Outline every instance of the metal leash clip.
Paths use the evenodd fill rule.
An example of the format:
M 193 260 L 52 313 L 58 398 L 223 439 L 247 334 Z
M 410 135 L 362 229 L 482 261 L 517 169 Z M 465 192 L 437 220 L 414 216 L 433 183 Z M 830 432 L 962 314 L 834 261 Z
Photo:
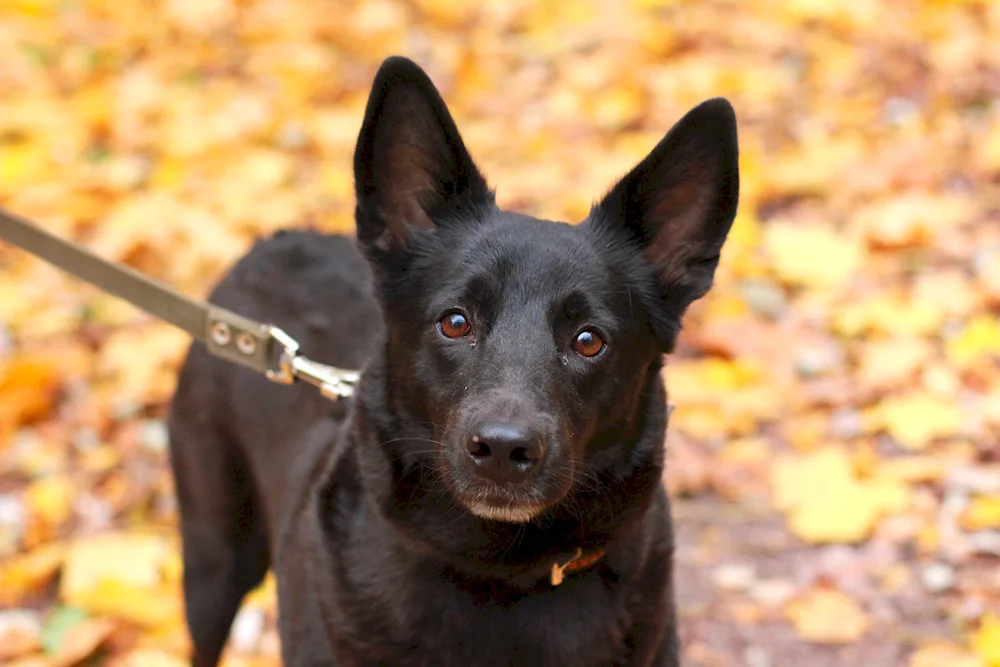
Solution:
M 356 371 L 348 371 L 317 362 L 298 354 L 299 344 L 284 331 L 274 326 L 265 326 L 271 339 L 283 347 L 278 356 L 277 368 L 267 370 L 265 374 L 268 379 L 278 383 L 289 384 L 298 379 L 318 387 L 322 396 L 334 400 L 350 397 L 354 392 L 354 386 L 360 378 L 360 373 Z
M 329 399 L 338 400 L 352 396 L 361 373 L 333 367 L 307 358 L 299 353 L 299 343 L 280 328 L 247 319 L 221 308 L 213 307 L 210 311 L 206 344 L 212 354 L 257 370 L 263 373 L 268 380 L 280 384 L 293 384 L 297 379 L 318 387 L 323 396 Z

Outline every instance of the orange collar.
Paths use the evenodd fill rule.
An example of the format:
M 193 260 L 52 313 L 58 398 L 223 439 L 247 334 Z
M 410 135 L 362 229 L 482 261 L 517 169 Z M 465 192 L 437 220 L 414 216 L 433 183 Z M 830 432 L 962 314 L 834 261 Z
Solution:
M 581 548 L 577 548 L 575 556 L 572 559 L 561 565 L 557 562 L 553 562 L 550 574 L 550 581 L 552 586 L 559 586 L 564 580 L 565 574 L 582 571 L 596 564 L 606 553 L 604 549 L 600 549 L 584 556 Z

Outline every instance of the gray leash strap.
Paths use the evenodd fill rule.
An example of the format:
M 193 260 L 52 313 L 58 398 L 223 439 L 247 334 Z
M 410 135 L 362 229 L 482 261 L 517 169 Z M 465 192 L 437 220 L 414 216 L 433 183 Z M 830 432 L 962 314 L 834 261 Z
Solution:
M 186 332 L 196 340 L 205 344 L 211 354 L 251 369 L 280 384 L 291 384 L 298 380 L 317 386 L 323 396 L 335 400 L 351 396 L 360 373 L 336 368 L 309 359 L 299 354 L 299 344 L 285 332 L 273 325 L 260 323 L 214 305 L 193 299 L 120 263 L 107 260 L 74 243 L 55 236 L 29 221 L 0 208 L 0 238 L 93 285 Z

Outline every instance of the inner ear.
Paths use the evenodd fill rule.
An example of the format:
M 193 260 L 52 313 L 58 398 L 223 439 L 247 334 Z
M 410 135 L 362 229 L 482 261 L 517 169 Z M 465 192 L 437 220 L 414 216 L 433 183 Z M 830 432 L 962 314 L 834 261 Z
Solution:
M 413 61 L 393 56 L 385 61 L 376 75 L 355 152 L 355 174 L 358 209 L 358 238 L 361 243 L 383 250 L 408 246 L 414 233 L 433 229 L 437 217 L 452 214 L 472 203 L 487 201 L 490 195 L 487 184 L 472 159 L 442 98 L 427 75 Z
M 712 283 L 722 247 L 736 215 L 739 187 L 737 128 L 733 108 L 724 99 L 713 99 L 696 106 L 678 122 L 644 160 L 625 176 L 593 210 L 588 224 L 607 234 L 628 238 L 640 252 L 645 264 L 654 271 L 659 285 L 658 303 L 650 304 L 653 328 L 664 350 L 671 348 L 683 314 L 690 303 L 706 294 Z
M 729 165 L 711 147 L 692 142 L 685 142 L 670 151 L 671 164 L 654 167 L 653 172 L 640 179 L 639 188 L 646 190 L 640 197 L 642 201 L 630 217 L 642 225 L 641 235 L 645 238 L 644 258 L 659 269 L 662 283 L 688 282 L 697 277 L 697 265 L 717 258 L 735 215 L 735 199 L 736 175 L 735 166 Z

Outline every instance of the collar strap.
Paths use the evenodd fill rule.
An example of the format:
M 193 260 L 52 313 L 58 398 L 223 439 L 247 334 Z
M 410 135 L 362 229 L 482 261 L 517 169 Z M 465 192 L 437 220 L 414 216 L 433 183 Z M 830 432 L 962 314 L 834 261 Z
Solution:
M 592 566 L 602 559 L 606 553 L 604 549 L 600 549 L 591 553 L 584 555 L 581 548 L 577 548 L 574 557 L 563 564 L 554 561 L 550 574 L 550 582 L 552 586 L 558 586 L 563 582 L 566 574 L 584 570 Z

